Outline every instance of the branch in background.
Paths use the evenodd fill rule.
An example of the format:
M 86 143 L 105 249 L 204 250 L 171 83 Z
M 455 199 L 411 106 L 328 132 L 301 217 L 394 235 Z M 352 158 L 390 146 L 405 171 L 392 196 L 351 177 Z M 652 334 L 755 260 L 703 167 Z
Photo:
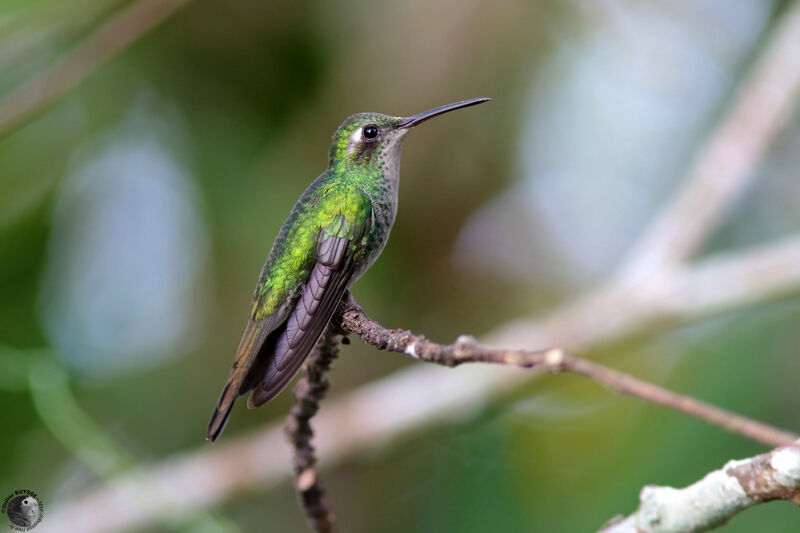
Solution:
M 800 265 L 800 235 L 792 235 L 764 245 L 758 245 L 741 252 L 720 253 L 704 261 L 695 263 L 692 268 L 683 268 L 676 271 L 666 280 L 671 286 L 667 288 L 655 286 L 652 291 L 662 294 L 651 294 L 651 301 L 661 306 L 665 313 L 680 315 L 710 313 L 716 308 L 730 308 L 731 304 L 735 306 L 746 305 L 755 299 L 762 299 L 766 297 L 781 297 L 797 288 L 798 269 Z
M 633 248 L 628 261 L 619 272 L 620 279 L 633 283 L 668 270 L 687 260 L 705 241 L 740 195 L 755 177 L 755 170 L 764 153 L 792 112 L 800 86 L 800 3 L 794 2 L 779 21 L 745 80 L 740 84 L 733 102 L 699 153 L 690 169 L 685 183 L 672 202 L 665 207 Z
M 316 466 L 317 460 L 312 442 L 313 432 L 310 423 L 311 418 L 316 414 L 329 388 L 329 383 L 326 375 L 334 359 L 338 357 L 338 348 L 336 336 L 329 328 L 323 335 L 305 364 L 306 374 L 298 383 L 294 393 L 296 402 L 288 417 L 285 430 L 294 448 L 294 474 L 295 486 L 311 527 L 315 531 L 321 533 L 332 533 L 335 529 L 335 515 L 325 500 L 325 491 L 319 479 Z
M 0 99 L 0 139 L 21 126 L 83 82 L 86 78 L 149 31 L 187 4 L 190 0 L 141 0 L 113 15 L 98 29 L 73 49 L 52 65 L 29 80 L 14 88 Z
M 389 330 L 367 317 L 360 306 L 351 301 L 341 307 L 336 318 L 344 331 L 356 334 L 366 343 L 381 349 L 405 354 L 423 361 L 450 367 L 454 367 L 466 363 L 490 363 L 527 368 L 538 368 L 553 373 L 571 373 L 588 378 L 616 392 L 638 398 L 694 417 L 733 433 L 744 436 L 766 445 L 777 446 L 793 442 L 800 436 L 708 404 L 691 397 L 678 394 L 591 361 L 572 356 L 557 348 L 537 351 L 497 349 L 480 346 L 473 337 L 462 335 L 454 344 L 446 345 L 437 344 L 420 335 L 416 335 L 404 330 Z
M 695 266 L 686 264 L 687 259 L 708 237 L 751 180 L 757 177 L 755 167 L 791 112 L 800 84 L 800 3 L 795 0 L 788 8 L 737 92 L 737 96 L 697 156 L 683 184 L 631 250 L 628 259 L 611 279 L 597 289 L 566 303 L 545 316 L 514 320 L 489 335 L 487 341 L 494 344 L 525 346 L 557 345 L 572 349 L 619 338 L 663 319 L 693 317 L 715 313 L 722 307 L 738 306 L 798 289 L 800 262 L 800 237 L 795 237 L 746 252 L 720 255 L 725 262 L 709 260 Z M 724 273 L 725 282 L 712 276 Z
M 684 266 L 632 286 L 611 284 L 566 304 L 539 319 L 522 318 L 508 323 L 486 336 L 485 341 L 493 345 L 532 346 L 558 345 L 570 350 L 583 350 L 587 347 L 620 339 L 637 332 L 642 332 L 655 325 L 661 326 L 693 320 L 795 293 L 800 289 L 800 233 L 769 243 L 734 252 L 721 253 L 690 265 Z
M 697 483 L 682 489 L 668 487 L 648 486 L 641 491 L 639 509 L 627 518 L 618 517 L 602 528 L 600 533 L 694 533 L 705 532 L 725 523 L 738 513 L 757 504 L 775 500 L 788 500 L 800 506 L 800 440 L 791 444 L 752 458 L 727 463 L 722 469 L 710 473 Z

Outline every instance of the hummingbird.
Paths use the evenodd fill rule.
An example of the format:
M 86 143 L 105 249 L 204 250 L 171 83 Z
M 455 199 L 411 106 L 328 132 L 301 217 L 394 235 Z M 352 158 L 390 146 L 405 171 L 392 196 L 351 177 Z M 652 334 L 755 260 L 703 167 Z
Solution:
M 421 123 L 448 112 L 487 102 L 490 98 L 475 98 L 437 107 L 408 117 L 398 117 L 375 113 L 358 113 L 347 118 L 334 133 L 329 153 L 329 166 L 304 192 L 294 206 L 274 242 L 258 279 L 248 322 L 235 355 L 234 363 L 208 427 L 207 438 L 214 442 L 223 431 L 236 399 L 250 393 L 247 405 L 252 408 L 262 405 L 277 395 L 298 371 L 323 332 L 349 288 L 375 261 L 385 246 L 397 212 L 400 156 L 406 134 Z

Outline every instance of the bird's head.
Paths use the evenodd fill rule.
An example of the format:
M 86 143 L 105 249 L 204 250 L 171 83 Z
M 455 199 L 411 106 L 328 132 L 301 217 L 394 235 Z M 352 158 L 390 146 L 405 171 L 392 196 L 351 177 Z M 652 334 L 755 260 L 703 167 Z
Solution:
M 335 132 L 330 151 L 330 163 L 332 167 L 340 164 L 366 166 L 380 163 L 390 157 L 398 155 L 405 135 L 416 126 L 433 117 L 455 110 L 486 102 L 490 98 L 477 98 L 442 106 L 407 117 L 398 117 L 375 113 L 358 113 L 347 118 Z

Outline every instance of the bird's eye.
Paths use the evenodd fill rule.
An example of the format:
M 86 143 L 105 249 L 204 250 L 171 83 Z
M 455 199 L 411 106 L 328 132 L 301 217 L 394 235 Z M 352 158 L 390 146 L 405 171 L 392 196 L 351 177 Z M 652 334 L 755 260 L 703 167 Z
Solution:
M 374 139 L 378 136 L 379 130 L 376 125 L 368 125 L 363 128 L 363 134 L 364 138 L 369 139 Z

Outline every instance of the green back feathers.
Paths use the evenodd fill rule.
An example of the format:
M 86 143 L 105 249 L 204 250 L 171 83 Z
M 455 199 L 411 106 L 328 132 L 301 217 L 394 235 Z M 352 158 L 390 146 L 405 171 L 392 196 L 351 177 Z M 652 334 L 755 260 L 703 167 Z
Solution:
M 371 217 L 371 204 L 369 198 L 354 184 L 326 173 L 319 177 L 308 189 L 294 207 L 274 244 L 260 277 L 256 292 L 256 300 L 253 312 L 254 318 L 259 319 L 275 311 L 307 277 L 316 260 L 315 253 L 317 243 L 321 233 L 351 238 L 359 234 L 367 218 Z

